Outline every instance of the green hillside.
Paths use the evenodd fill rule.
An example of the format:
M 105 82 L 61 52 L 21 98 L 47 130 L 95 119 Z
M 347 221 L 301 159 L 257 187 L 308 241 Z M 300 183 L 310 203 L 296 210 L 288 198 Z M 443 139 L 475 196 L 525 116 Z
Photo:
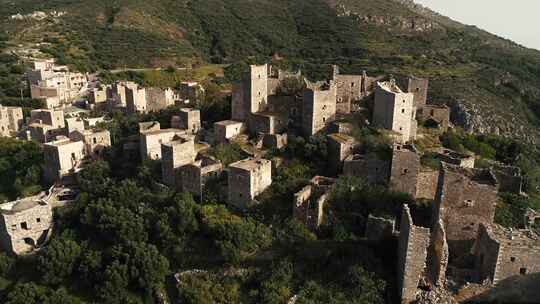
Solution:
M 418 6 L 407 0 L 244 0 L 209 0 L 203 1 L 169 0 L 144 1 L 140 0 L 93 1 L 55 0 L 51 1 L 11 0 L 0 0 L 1 27 L 6 29 L 14 45 L 42 40 L 52 44 L 41 48 L 65 62 L 87 70 L 119 67 L 180 66 L 200 62 L 231 63 L 251 57 L 265 59 L 276 53 L 285 59 L 283 63 L 301 67 L 313 78 L 324 78 L 329 71 L 331 64 L 339 64 L 344 72 L 359 72 L 364 69 L 373 74 L 392 74 L 399 78 L 411 74 L 432 78 L 430 96 L 432 102 L 449 104 L 453 109 L 453 120 L 465 129 L 481 133 L 497 133 L 531 143 L 538 143 L 540 120 L 540 52 L 525 48 L 471 26 L 463 25 Z M 15 21 L 7 18 L 14 13 L 28 14 L 36 10 L 51 11 L 65 11 L 66 15 L 56 19 Z

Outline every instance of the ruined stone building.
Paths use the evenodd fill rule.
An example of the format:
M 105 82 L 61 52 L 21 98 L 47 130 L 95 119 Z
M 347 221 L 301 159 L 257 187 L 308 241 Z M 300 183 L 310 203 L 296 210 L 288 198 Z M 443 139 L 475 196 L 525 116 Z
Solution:
M 476 158 L 474 154 L 471 153 L 467 154 L 459 153 L 448 149 L 444 149 L 441 153 L 438 154 L 438 158 L 442 161 L 449 164 L 464 168 L 468 168 L 473 169 L 475 166 L 475 162 Z
M 44 177 L 47 182 L 52 184 L 53 183 L 80 170 L 85 156 L 85 144 L 81 141 L 71 141 L 67 136 L 54 141 L 47 143 L 43 146 L 44 152 Z
M 429 83 L 429 79 L 421 78 L 410 76 L 408 79 L 408 92 L 414 94 L 414 107 L 419 110 L 423 109 L 426 104 L 427 100 L 428 89 Z
M 191 104 L 200 100 L 203 95 L 205 91 L 204 89 L 199 83 L 190 81 L 185 81 L 180 84 L 179 89 L 177 93 L 179 98 L 177 98 L 177 100 L 181 100 L 185 104 Z
M 335 179 L 319 176 L 315 176 L 310 182 L 310 184 L 306 186 L 301 190 L 294 194 L 293 217 L 306 225 L 309 229 L 314 230 L 318 228 L 323 223 L 324 207 L 329 197 L 330 191 L 332 190 L 335 183 Z
M 195 144 L 195 138 L 192 136 L 176 136 L 178 137 L 168 142 L 161 144 L 162 166 L 162 170 L 163 182 L 169 186 L 178 189 L 182 189 L 182 178 L 180 169 L 184 166 L 193 163 L 196 157 Z
M 127 90 L 135 90 L 139 87 L 136 83 L 128 81 L 118 81 L 113 84 L 106 87 L 107 101 L 107 107 L 109 111 L 115 108 L 125 108 L 127 105 Z
M 150 88 L 146 88 L 145 101 L 146 99 L 146 111 L 150 112 L 154 111 L 158 111 L 174 105 L 180 98 L 180 97 L 176 91 L 170 88 L 165 88 L 165 89 L 153 87 L 148 87 Z
M 47 240 L 52 228 L 53 221 L 52 208 L 47 202 L 45 195 L 36 196 L 6 203 L 0 205 L 0 243 L 4 251 L 18 255 L 29 253 L 42 246 Z
M 432 104 L 426 105 L 424 104 L 420 110 L 421 116 L 424 120 L 427 126 L 433 126 L 439 128 L 442 132 L 446 132 L 449 128 L 450 124 L 450 110 L 447 106 L 443 105 L 430 105 Z
M 327 135 L 328 163 L 330 171 L 333 175 L 337 175 L 343 171 L 343 164 L 345 160 L 349 156 L 354 154 L 354 150 L 356 143 L 353 137 L 343 134 L 336 133 Z
M 83 119 L 79 117 L 71 117 L 65 119 L 66 130 L 66 134 L 69 136 L 72 132 L 79 131 L 84 131 L 85 129 L 85 123 Z
M 220 180 L 223 169 L 222 163 L 211 158 L 204 157 L 204 158 L 195 161 L 194 163 L 184 166 L 181 171 L 182 181 L 182 190 L 191 193 L 196 197 L 202 199 L 207 185 L 211 180 Z
M 476 241 L 473 248 L 473 253 L 475 257 L 475 268 L 478 273 L 478 281 L 481 282 L 487 280 L 494 284 L 496 284 L 508 278 L 515 276 L 526 275 L 534 273 L 540 273 L 540 235 L 533 231 L 528 229 L 519 230 L 515 229 L 507 229 L 495 224 L 491 225 L 480 224 Z
M 353 102 L 359 101 L 372 94 L 376 83 L 381 78 L 368 77 L 365 71 L 360 75 L 350 75 L 340 74 L 339 68 L 337 66 L 333 66 L 333 80 L 337 87 L 337 97 L 336 112 L 340 114 L 349 114 L 353 109 Z
M 365 155 L 353 154 L 355 155 L 350 155 L 344 160 L 343 171 L 344 175 L 358 177 L 371 184 L 384 184 L 388 183 L 390 175 L 390 161 L 381 158 L 375 154 Z
M 66 135 L 65 125 L 64 112 L 60 110 L 50 110 L 41 109 L 37 110 L 31 110 L 31 116 L 28 123 L 28 127 L 27 131 L 29 131 L 31 139 L 43 143 L 45 143 L 55 139 L 58 135 Z
M 107 94 L 108 88 L 105 86 L 98 86 L 95 88 L 89 89 L 88 94 L 88 106 L 87 104 L 88 109 L 93 110 L 99 110 L 97 111 L 105 110 L 107 107 L 107 98 L 108 100 Z
M 71 135 L 68 137 L 73 141 L 82 141 L 84 144 L 85 156 L 92 159 L 96 159 L 103 155 L 103 151 L 107 148 L 111 146 L 111 142 L 110 133 L 108 130 L 94 131 L 96 130 L 83 130 L 81 131 L 77 130 L 69 134 Z
M 433 219 L 435 222 L 439 220 L 443 222 L 446 232 L 448 242 L 452 253 L 464 253 L 469 251 L 475 238 L 477 237 L 480 224 L 491 225 L 494 220 L 496 204 L 498 200 L 498 185 L 495 177 L 490 170 L 470 169 L 452 165 L 442 162 L 440 170 L 436 197 L 433 206 Z
M 143 125 L 141 126 L 149 128 L 145 130 L 141 129 L 140 132 L 140 149 L 141 157 L 144 158 L 146 157 L 150 159 L 157 160 L 161 159 L 162 154 L 162 144 L 165 144 L 181 138 L 182 136 L 186 135 L 186 131 L 178 129 L 160 129 L 159 123 L 157 125 L 152 122 L 148 125 Z
M 184 130 L 191 134 L 197 134 L 201 128 L 201 118 L 200 111 L 192 108 L 182 108 L 178 116 L 174 116 L 171 120 L 171 127 Z
M 44 101 L 47 108 L 52 109 L 61 105 L 70 103 L 72 99 L 84 92 L 88 83 L 86 75 L 79 73 L 69 71 L 67 66 L 56 65 L 53 60 L 40 60 L 34 62 L 33 68 L 27 71 L 27 77 L 31 93 L 32 99 L 40 99 Z
M 282 134 L 265 134 L 263 138 L 263 146 L 269 149 L 281 149 L 286 146 L 288 141 L 288 137 L 286 133 Z
M 418 299 L 421 293 L 444 288 L 446 279 L 445 275 L 449 257 L 449 253 L 444 226 L 441 222 L 436 222 L 432 231 L 431 229 L 415 225 L 412 218 L 409 207 L 404 205 L 402 214 L 398 241 L 397 268 L 398 290 L 402 303 L 411 303 Z
M 231 139 L 232 139 L 241 134 L 245 131 L 246 127 L 244 123 L 242 122 L 230 120 L 225 120 L 227 121 L 222 121 L 214 123 L 214 131 L 217 143 L 224 143 Z
M 10 137 L 17 134 L 17 133 L 21 128 L 24 122 L 22 108 L 20 107 L 16 107 L 2 106 L 0 103 L 0 136 Z
M 395 80 L 388 82 L 378 82 L 375 92 L 375 97 L 373 115 L 373 125 L 376 127 L 390 130 L 399 134 L 399 140 L 404 143 L 413 140 L 416 136 L 417 127 L 416 116 L 416 109 L 414 105 L 414 94 L 410 93 L 405 93 L 395 84 Z
M 496 177 L 499 184 L 499 192 L 504 192 L 516 194 L 520 195 L 523 194 L 523 189 L 524 179 L 521 173 L 521 169 L 518 167 L 508 166 L 497 164 L 492 167 L 492 172 Z
M 270 160 L 262 159 L 248 158 L 229 165 L 228 170 L 228 200 L 229 204 L 241 209 L 245 208 L 254 202 L 256 197 L 269 187 L 272 182 L 272 166 Z

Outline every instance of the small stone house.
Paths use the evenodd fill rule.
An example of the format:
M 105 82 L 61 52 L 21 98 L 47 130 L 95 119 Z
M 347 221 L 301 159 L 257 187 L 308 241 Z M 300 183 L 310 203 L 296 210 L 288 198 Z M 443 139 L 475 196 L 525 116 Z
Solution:
M 228 170 L 228 185 L 229 189 L 228 194 L 228 198 L 229 204 L 241 209 L 245 208 L 254 202 L 255 198 L 270 186 L 272 182 L 272 166 L 270 160 L 262 159 L 248 158 L 229 165 Z

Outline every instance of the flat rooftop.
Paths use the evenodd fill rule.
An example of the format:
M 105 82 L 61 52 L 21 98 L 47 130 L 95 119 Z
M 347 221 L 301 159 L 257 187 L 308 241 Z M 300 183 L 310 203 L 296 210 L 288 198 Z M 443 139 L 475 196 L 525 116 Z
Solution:
M 0 205 L 0 213 L 7 214 L 13 214 L 34 208 L 34 207 L 47 205 L 46 197 L 43 193 L 38 195 L 6 203 Z
M 142 133 L 142 135 L 149 136 L 155 135 L 168 134 L 175 133 L 181 135 L 185 135 L 186 133 L 186 131 L 178 129 L 170 128 L 166 129 L 155 130 L 149 131 Z
M 259 159 L 249 158 L 234 163 L 229 165 L 229 167 L 231 167 L 248 171 L 261 167 L 261 166 L 269 164 L 272 161 L 264 159 Z
M 226 121 L 222 121 L 214 123 L 215 125 L 226 126 L 239 124 L 243 124 L 243 122 L 236 121 L 230 120 L 224 120 Z

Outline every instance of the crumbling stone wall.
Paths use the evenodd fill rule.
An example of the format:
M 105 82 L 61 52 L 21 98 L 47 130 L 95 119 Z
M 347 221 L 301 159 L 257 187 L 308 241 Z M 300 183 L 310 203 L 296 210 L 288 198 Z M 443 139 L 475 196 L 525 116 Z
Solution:
M 15 133 L 19 131 L 23 124 L 23 113 L 21 107 L 5 107 L 0 104 L 0 136 L 10 136 Z
M 44 244 L 47 239 L 50 230 L 52 226 L 52 209 L 50 205 L 43 201 L 36 199 L 24 199 L 22 200 L 8 203 L 0 205 L 0 243 L 3 249 L 7 252 L 13 253 L 18 255 L 28 253 Z
M 448 130 L 450 123 L 450 110 L 447 106 L 437 105 L 424 105 L 421 109 L 422 118 L 426 121 L 431 120 L 437 124 L 441 130 L 445 132 Z
M 388 219 L 374 216 L 370 214 L 368 217 L 365 234 L 365 236 L 368 240 L 372 240 L 376 241 L 388 239 L 392 237 L 395 230 L 395 219 Z
M 146 110 L 150 112 L 154 111 L 158 111 L 166 108 L 175 104 L 177 97 L 174 91 L 170 88 L 164 89 L 155 87 L 146 88 L 145 96 L 146 104 Z
M 446 163 L 464 168 L 471 168 L 471 169 L 475 167 L 475 155 L 473 154 L 463 154 L 450 150 L 445 149 L 443 152 L 438 155 L 441 161 L 445 162 Z
M 331 134 L 327 136 L 328 162 L 331 173 L 335 175 L 339 174 L 343 168 L 343 162 L 346 158 L 354 153 L 355 141 L 353 137 L 343 134 L 337 134 Z
M 303 100 L 302 123 L 305 136 L 310 136 L 314 135 L 325 128 L 329 123 L 334 121 L 336 116 L 336 96 L 337 90 L 335 85 L 332 83 L 328 89 L 312 88 L 305 89 L 303 95 Z
M 343 75 L 339 73 L 339 68 L 336 66 L 333 67 L 333 80 L 337 86 L 337 113 L 342 114 L 347 114 L 351 112 L 353 102 L 364 98 L 371 94 L 373 91 L 377 78 L 368 77 L 365 71 L 360 75 Z
M 414 105 L 417 109 L 421 109 L 426 105 L 429 82 L 429 79 L 419 78 L 412 76 L 410 76 L 408 80 L 408 92 L 414 94 Z
M 415 148 L 409 145 L 395 145 L 393 151 L 390 180 L 390 186 L 392 190 L 406 193 L 410 195 L 416 199 L 418 180 L 418 175 L 420 167 L 420 157 Z
M 390 174 L 390 161 L 381 159 L 374 155 L 350 155 L 344 162 L 344 175 L 349 176 L 353 176 L 361 178 L 369 183 L 373 184 L 380 183 L 378 184 L 388 183 L 389 178 Z
M 398 243 L 397 272 L 398 286 L 399 294 L 403 302 L 410 302 L 416 299 L 417 290 L 423 278 L 424 272 L 426 267 L 427 249 L 429 245 L 430 237 L 430 229 L 414 225 L 408 206 L 404 205 L 401 217 L 400 232 Z
M 449 258 L 449 249 L 446 240 L 446 235 L 442 221 L 438 221 L 433 227 L 430 239 L 430 245 L 428 249 L 428 262 L 427 275 L 429 283 L 432 288 L 441 287 L 445 287 L 446 278 L 446 274 Z
M 147 157 L 151 159 L 158 160 L 162 157 L 162 153 L 161 144 L 168 143 L 181 136 L 185 135 L 185 131 L 180 130 L 176 129 L 162 129 L 164 130 L 146 131 L 140 134 L 140 141 L 141 157 L 143 158 Z
M 309 229 L 314 230 L 318 228 L 323 223 L 324 207 L 329 197 L 330 192 L 334 185 L 335 179 L 319 176 L 315 176 L 310 182 L 310 184 L 306 186 L 294 195 L 293 213 L 293 217 L 306 225 Z
M 439 174 L 438 170 L 433 170 L 426 168 L 421 168 L 418 173 L 417 179 L 416 196 L 415 194 L 416 199 L 424 199 L 433 200 L 435 199 L 438 182 Z
M 186 165 L 180 169 L 181 173 L 181 181 L 182 191 L 188 192 L 192 194 L 196 197 L 201 198 L 203 194 L 207 183 L 212 180 L 219 179 L 223 170 L 222 164 L 218 161 L 209 158 L 205 158 L 190 164 Z
M 255 113 L 250 115 L 249 123 L 250 127 L 249 128 L 252 133 L 257 134 L 274 134 L 282 132 L 286 126 L 287 121 L 282 120 L 281 116 L 276 113 L 269 113 L 266 112 L 262 113 Z
M 433 219 L 435 223 L 440 220 L 443 221 L 448 241 L 452 254 L 457 254 L 469 252 L 473 241 L 478 236 L 478 228 L 480 224 L 488 225 L 494 222 L 494 218 L 496 205 L 498 198 L 497 183 L 495 178 L 492 173 L 488 170 L 471 169 L 463 168 L 445 163 L 441 163 L 441 167 L 436 197 L 433 206 Z
M 513 276 L 524 275 L 540 272 L 540 235 L 530 230 L 520 230 L 506 229 L 497 225 L 481 225 L 479 229 L 479 234 L 474 246 L 475 262 L 476 268 L 478 272 L 480 281 L 487 279 L 491 280 L 495 284 Z
M 496 177 L 499 184 L 499 192 L 505 192 L 517 194 L 522 194 L 523 179 L 520 168 L 516 167 L 498 165 L 493 167 L 493 172 Z

